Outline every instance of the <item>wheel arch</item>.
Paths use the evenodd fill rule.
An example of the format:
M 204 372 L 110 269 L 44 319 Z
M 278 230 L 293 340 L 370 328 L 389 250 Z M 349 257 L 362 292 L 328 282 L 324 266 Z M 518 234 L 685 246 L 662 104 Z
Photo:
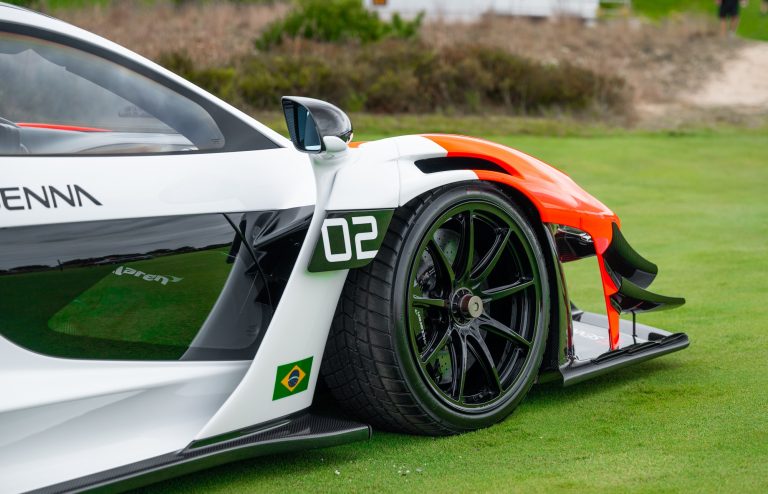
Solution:
M 610 243 L 612 236 L 613 222 L 620 226 L 619 218 L 605 205 L 582 188 L 563 172 L 535 158 L 517 150 L 495 143 L 471 137 L 450 135 L 425 135 L 424 137 L 439 146 L 444 152 L 442 156 L 449 159 L 479 160 L 494 165 L 494 169 L 484 168 L 468 168 L 481 180 L 506 184 L 527 197 L 535 206 L 543 222 L 565 225 L 585 231 L 593 237 L 598 253 L 602 253 Z

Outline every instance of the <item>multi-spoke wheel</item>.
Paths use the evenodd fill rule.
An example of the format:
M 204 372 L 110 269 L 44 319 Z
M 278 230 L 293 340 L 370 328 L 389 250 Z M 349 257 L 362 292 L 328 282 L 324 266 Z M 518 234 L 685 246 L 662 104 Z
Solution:
M 487 184 L 454 186 L 420 198 L 397 211 L 380 253 L 369 267 L 351 272 L 327 348 L 323 370 L 330 388 L 344 405 L 378 426 L 401 431 L 434 434 L 454 433 L 491 425 L 509 415 L 533 383 L 544 351 L 549 303 L 546 267 L 536 234 L 520 210 L 498 189 Z

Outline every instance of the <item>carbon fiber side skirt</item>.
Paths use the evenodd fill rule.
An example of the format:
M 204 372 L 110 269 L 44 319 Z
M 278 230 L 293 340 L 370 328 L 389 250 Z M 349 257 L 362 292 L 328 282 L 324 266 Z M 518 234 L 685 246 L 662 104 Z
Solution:
M 330 446 L 369 439 L 371 435 L 371 426 L 347 420 L 307 412 L 297 416 L 276 421 L 270 425 L 250 431 L 244 431 L 194 443 L 183 450 L 44 488 L 32 492 L 37 493 L 120 492 L 227 463 L 265 455 Z

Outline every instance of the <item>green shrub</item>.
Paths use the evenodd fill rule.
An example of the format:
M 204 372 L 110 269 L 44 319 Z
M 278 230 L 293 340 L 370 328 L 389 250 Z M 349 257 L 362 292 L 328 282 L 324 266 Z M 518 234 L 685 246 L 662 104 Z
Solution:
M 308 42 L 291 42 L 269 52 L 257 52 L 237 61 L 229 68 L 195 70 L 189 58 L 179 54 L 164 56 L 161 63 L 234 104 L 260 110 L 278 108 L 280 96 L 289 94 L 310 96 L 328 100 L 348 110 L 382 113 L 430 113 L 440 111 L 457 111 L 465 113 L 541 114 L 556 111 L 576 113 L 598 109 L 618 113 L 627 112 L 629 98 L 628 89 L 622 78 L 602 75 L 586 69 L 567 64 L 547 64 L 514 55 L 501 49 L 482 46 L 455 47 L 434 49 L 416 41 L 388 39 L 368 45 L 333 45 Z
M 361 0 L 297 0 L 295 9 L 284 18 L 269 25 L 255 43 L 257 48 L 264 50 L 280 44 L 287 38 L 299 38 L 327 42 L 357 41 L 361 43 L 367 43 L 380 40 L 387 37 L 411 38 L 418 34 L 422 19 L 422 15 L 411 21 L 402 20 L 396 13 L 390 22 L 382 21 L 377 14 L 366 9 Z

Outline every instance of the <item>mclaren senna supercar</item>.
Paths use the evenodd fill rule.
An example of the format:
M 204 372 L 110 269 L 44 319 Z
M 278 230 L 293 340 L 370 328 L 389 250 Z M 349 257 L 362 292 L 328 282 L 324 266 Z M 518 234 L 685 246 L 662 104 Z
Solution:
M 416 434 L 445 435 L 486 427 L 507 417 L 537 380 L 558 378 L 566 385 L 688 347 L 688 337 L 636 323 L 635 313 L 680 306 L 685 301 L 648 292 L 658 268 L 635 252 L 622 234 L 617 216 L 561 172 L 521 152 L 480 139 L 449 135 L 410 135 L 363 143 L 352 142 L 352 122 L 337 106 L 304 97 L 282 98 L 290 140 L 167 70 L 103 38 L 41 14 L 2 3 L 0 7 L 0 492 L 71 492 L 98 488 L 127 489 L 224 462 L 271 453 L 368 439 L 373 427 Z M 604 314 L 580 312 L 570 301 L 561 264 L 592 256 L 597 258 L 605 302 Z M 312 407 L 319 381 L 352 418 L 319 413 Z

